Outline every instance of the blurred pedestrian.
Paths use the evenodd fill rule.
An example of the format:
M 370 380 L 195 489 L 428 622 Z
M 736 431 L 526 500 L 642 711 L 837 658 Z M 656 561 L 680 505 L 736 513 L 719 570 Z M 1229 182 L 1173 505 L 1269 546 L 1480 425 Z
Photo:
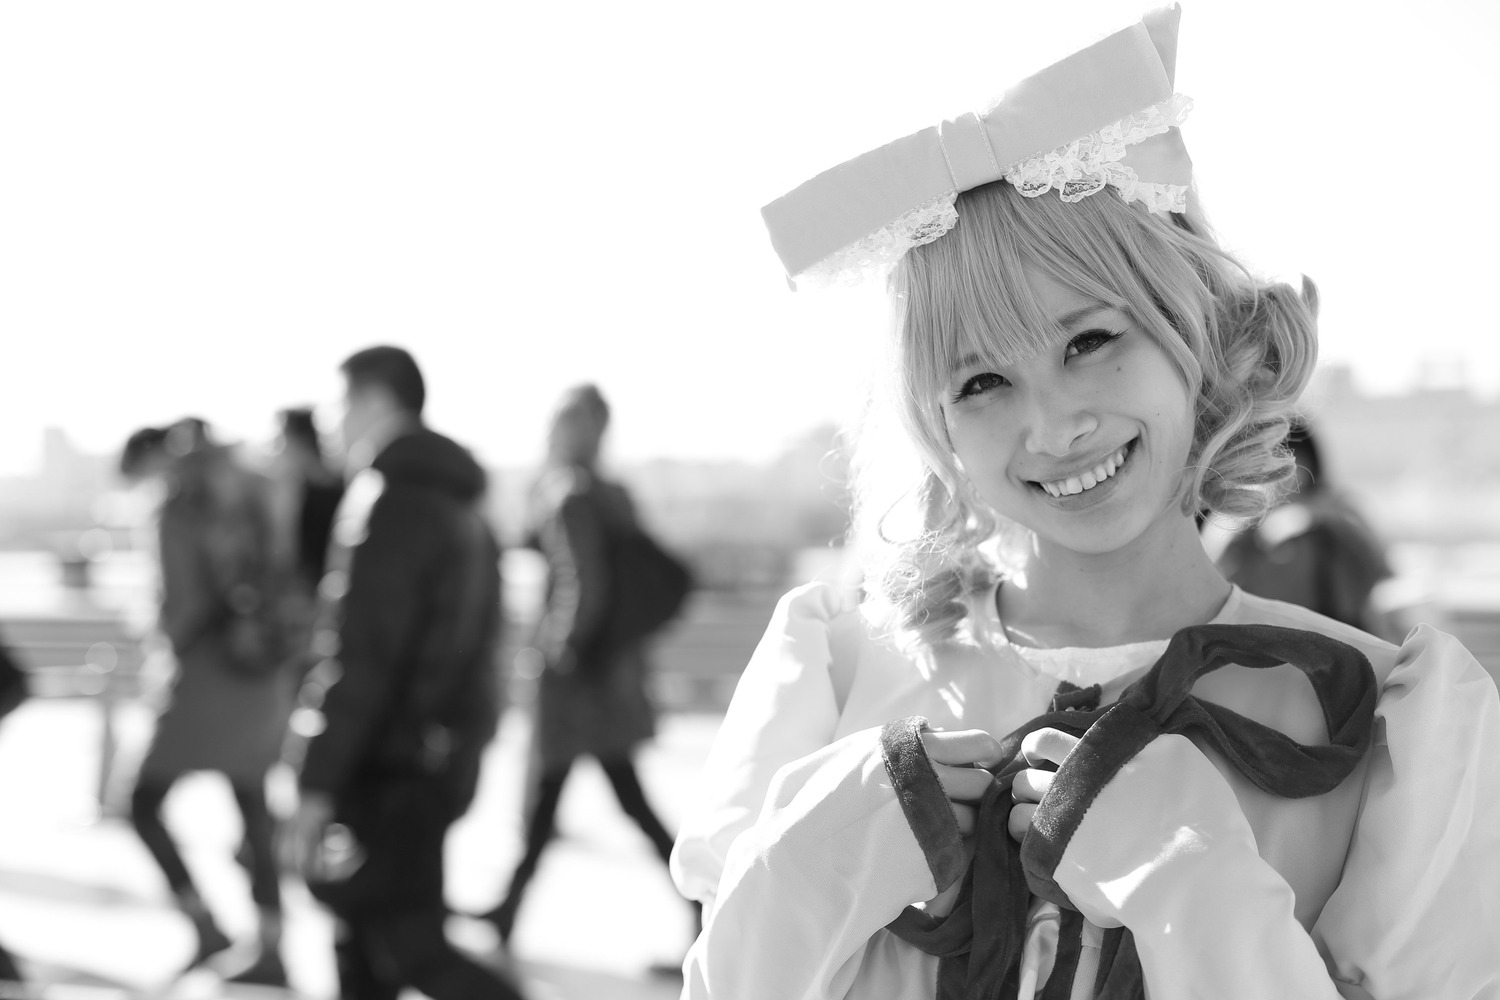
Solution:
M 1258 596 L 1287 601 L 1392 640 L 1386 618 L 1373 598 L 1379 583 L 1392 575 L 1381 541 L 1349 500 L 1328 484 L 1316 437 L 1306 421 L 1294 425 L 1286 443 L 1296 463 L 1295 488 L 1259 524 L 1233 535 L 1217 561 L 1227 580 Z
M 272 467 L 276 490 L 280 541 L 293 568 L 292 581 L 310 593 L 315 592 L 324 572 L 327 551 L 336 510 L 344 491 L 342 472 L 325 455 L 322 440 L 311 408 L 290 408 L 280 411 L 279 449 Z
M 269 471 L 272 484 L 272 506 L 278 556 L 288 568 L 284 581 L 283 612 L 290 634 L 290 644 L 296 652 L 303 674 L 313 664 L 309 641 L 318 606 L 317 589 L 324 574 L 334 518 L 345 488 L 342 473 L 325 455 L 321 438 L 310 408 L 293 408 L 280 411 L 279 445 Z M 294 750 L 290 755 L 300 759 Z
M 500 620 L 499 551 L 481 509 L 486 474 L 464 448 L 422 425 L 425 385 L 414 359 L 402 349 L 382 346 L 356 352 L 341 365 L 346 384 L 343 433 L 353 477 L 341 503 L 322 592 L 330 601 L 314 642 L 329 655 L 309 680 L 322 689 L 330 672 L 337 674 L 320 698 L 324 729 L 309 742 L 300 777 L 300 803 L 288 843 L 311 889 L 336 915 L 336 953 L 342 998 L 392 1000 L 408 985 L 437 1000 L 519 996 L 501 976 L 457 951 L 445 938 L 444 845 L 448 827 L 466 811 L 476 791 L 482 752 L 494 734 L 500 708 L 495 656 Z
M 15 662 L 6 646 L 0 640 L 0 720 L 2 720 L 21 704 L 28 697 L 28 687 L 25 674 Z M 0 996 L 11 996 L 4 984 L 21 982 L 22 978 L 12 956 L 0 945 Z
M 168 703 L 160 714 L 131 796 L 131 819 L 197 934 L 189 969 L 198 967 L 231 944 L 196 887 L 161 816 L 163 803 L 177 779 L 192 771 L 216 771 L 228 778 L 243 821 L 252 896 L 258 910 L 260 951 L 254 962 L 230 980 L 272 986 L 288 985 L 281 955 L 282 909 L 274 851 L 274 821 L 266 799 L 266 775 L 279 755 L 294 692 L 294 680 L 284 668 L 287 657 L 275 599 L 279 590 L 273 558 L 266 481 L 237 462 L 228 449 L 212 442 L 203 421 L 190 417 L 164 430 L 146 428 L 130 437 L 121 459 L 120 470 L 127 478 L 160 477 L 167 490 L 158 517 L 161 600 L 159 626 L 171 644 L 177 666 Z
M 617 539 L 640 533 L 631 499 L 623 487 L 600 476 L 597 464 L 610 410 L 596 387 L 584 384 L 564 396 L 551 424 L 545 468 L 531 492 L 531 544 L 545 556 L 547 567 L 545 603 L 534 643 L 545 658 L 535 701 L 530 773 L 536 785 L 528 797 L 524 850 L 501 903 L 481 916 L 496 926 L 502 941 L 509 941 L 526 890 L 555 831 L 556 811 L 568 776 L 577 757 L 590 754 L 598 760 L 623 810 L 640 827 L 665 865 L 674 841 L 647 801 L 631 755 L 636 747 L 654 734 L 654 712 L 645 688 L 647 665 L 640 636 L 619 640 L 610 634 L 611 613 L 627 596 L 611 585 Z

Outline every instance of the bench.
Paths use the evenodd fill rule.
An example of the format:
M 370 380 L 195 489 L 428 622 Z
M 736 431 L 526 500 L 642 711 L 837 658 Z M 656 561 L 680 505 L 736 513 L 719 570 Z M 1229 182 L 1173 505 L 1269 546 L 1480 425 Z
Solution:
M 115 705 L 141 693 L 141 669 L 146 657 L 142 639 L 122 618 L 97 612 L 90 614 L 27 615 L 0 619 L 0 638 L 10 650 L 17 664 L 26 672 L 32 698 L 93 698 L 101 712 L 101 750 L 96 795 L 101 808 L 116 754 Z

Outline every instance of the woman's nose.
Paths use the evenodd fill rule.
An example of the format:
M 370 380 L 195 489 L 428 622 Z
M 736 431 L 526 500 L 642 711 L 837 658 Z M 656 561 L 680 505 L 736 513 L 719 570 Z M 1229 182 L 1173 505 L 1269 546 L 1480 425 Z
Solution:
M 1098 427 L 1098 420 L 1084 401 L 1056 386 L 1034 387 L 1028 398 L 1025 446 L 1030 453 L 1060 457 L 1064 457 L 1072 453 L 1081 441 Z

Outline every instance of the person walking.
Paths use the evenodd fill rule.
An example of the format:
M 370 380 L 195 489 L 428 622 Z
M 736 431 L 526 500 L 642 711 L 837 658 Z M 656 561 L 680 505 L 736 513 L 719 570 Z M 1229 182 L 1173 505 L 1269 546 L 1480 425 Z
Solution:
M 292 858 L 336 918 L 335 949 L 342 997 L 352 1000 L 394 1000 L 406 986 L 439 1000 L 515 998 L 521 994 L 499 974 L 459 952 L 445 938 L 444 845 L 448 829 L 468 808 L 476 792 L 482 752 L 495 733 L 500 706 L 495 654 L 501 620 L 498 548 L 480 506 L 486 490 L 486 474 L 463 447 L 422 425 L 425 383 L 413 357 L 400 347 L 376 346 L 354 353 L 340 367 L 346 383 L 342 429 L 352 476 L 336 518 L 328 569 L 320 588 L 327 603 L 314 635 L 314 647 L 327 654 L 310 676 L 325 726 L 308 744 L 300 775 L 300 804 L 288 831 Z
M 203 421 L 189 417 L 164 430 L 147 428 L 130 436 L 119 465 L 127 480 L 160 477 L 168 487 L 158 521 L 161 582 L 160 628 L 170 642 L 178 669 L 131 795 L 131 820 L 195 930 L 196 947 L 186 969 L 199 967 L 231 945 L 193 881 L 160 812 L 167 795 L 181 776 L 194 771 L 216 771 L 228 778 L 243 821 L 245 856 L 259 918 L 259 956 L 250 966 L 229 977 L 232 981 L 283 987 L 288 983 L 281 956 L 282 906 L 273 846 L 275 825 L 266 797 L 266 774 L 279 757 L 295 687 L 275 603 L 280 590 L 272 549 L 267 483 L 238 463 L 227 449 L 212 442 Z
M 299 679 L 317 662 L 311 647 L 311 636 L 319 608 L 318 589 L 324 575 L 333 522 L 345 485 L 342 474 L 326 457 L 312 410 L 304 407 L 281 410 L 279 445 L 269 471 L 278 558 L 289 568 L 284 577 L 282 606 Z M 283 748 L 283 759 L 293 766 L 300 760 L 301 735 L 294 735 Z
M 273 463 L 272 477 L 275 484 L 279 544 L 292 567 L 291 581 L 299 591 L 314 593 L 326 569 L 326 556 L 334 517 L 345 487 L 342 476 L 325 455 L 321 437 L 311 408 L 295 407 L 280 411 L 279 449 Z
M 648 802 L 631 756 L 636 746 L 654 735 L 654 712 L 645 688 L 647 666 L 641 639 L 614 641 L 609 622 L 623 596 L 612 588 L 612 560 L 618 550 L 610 541 L 640 532 L 631 499 L 623 487 L 600 476 L 597 466 L 602 440 L 609 423 L 609 407 L 596 386 L 584 384 L 565 393 L 549 432 L 546 466 L 533 489 L 530 544 L 544 555 L 547 565 L 546 598 L 535 641 L 545 660 L 536 696 L 530 769 L 536 783 L 528 797 L 524 849 L 501 902 L 480 916 L 495 926 L 503 942 L 509 942 L 527 888 L 556 829 L 555 818 L 565 783 L 578 756 L 591 755 L 598 760 L 624 812 L 640 827 L 665 865 L 674 841 Z

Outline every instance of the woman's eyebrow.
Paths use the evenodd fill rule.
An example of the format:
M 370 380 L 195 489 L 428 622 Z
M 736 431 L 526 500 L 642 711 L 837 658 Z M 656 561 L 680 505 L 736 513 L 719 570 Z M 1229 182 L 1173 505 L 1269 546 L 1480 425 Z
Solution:
M 958 358 L 953 364 L 951 370 L 951 374 L 956 374 L 961 371 L 970 367 L 982 365 L 986 363 L 986 359 L 975 353 L 969 352 Z
M 1119 307 L 1103 302 L 1092 302 L 1067 312 L 1055 321 L 1059 327 L 1065 329 L 1071 328 L 1075 324 L 1099 312 L 1115 310 Z M 974 352 L 966 352 L 953 363 L 951 371 L 955 373 L 973 366 L 988 364 L 988 359 Z
M 1058 326 L 1069 328 L 1081 320 L 1090 316 L 1095 313 L 1114 309 L 1117 307 L 1104 303 L 1096 302 L 1082 306 L 1067 313 L 1057 319 Z

